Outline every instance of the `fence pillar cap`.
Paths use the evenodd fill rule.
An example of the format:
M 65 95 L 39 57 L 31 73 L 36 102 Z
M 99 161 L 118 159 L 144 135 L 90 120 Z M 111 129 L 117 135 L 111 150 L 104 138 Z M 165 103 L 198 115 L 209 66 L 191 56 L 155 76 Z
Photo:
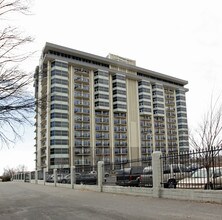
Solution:
M 162 152 L 160 151 L 155 151 L 151 154 L 154 155 L 162 155 Z
M 104 164 L 104 161 L 98 161 L 98 165 L 100 165 Z

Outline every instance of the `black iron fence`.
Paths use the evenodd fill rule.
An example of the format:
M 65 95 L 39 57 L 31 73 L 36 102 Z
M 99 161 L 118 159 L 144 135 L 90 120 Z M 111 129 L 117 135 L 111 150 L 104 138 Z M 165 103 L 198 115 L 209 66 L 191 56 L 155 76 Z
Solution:
M 222 189 L 222 147 L 214 147 L 216 148 L 204 149 L 199 149 L 183 153 L 162 155 L 160 159 L 161 167 L 162 167 L 160 175 L 161 175 L 161 183 L 162 187 L 169 188 L 178 188 L 201 189 Z M 146 187 L 153 187 L 153 177 L 152 158 L 149 158 L 145 160 L 140 159 L 130 160 L 125 161 L 121 163 L 114 163 L 104 164 L 104 170 L 109 172 L 110 176 L 106 180 L 107 185 L 135 186 Z
M 165 187 L 183 188 L 196 189 L 222 189 L 222 147 L 213 147 L 209 149 L 199 149 L 188 152 L 180 153 L 179 154 L 163 155 L 161 158 L 163 165 L 163 171 L 162 182 Z
M 129 186 L 137 186 L 137 188 L 140 184 L 140 176 L 143 174 L 144 170 L 148 169 L 152 164 L 152 157 L 145 159 L 139 159 L 127 160 L 120 162 L 110 163 L 106 163 L 104 164 L 105 176 L 108 172 L 109 175 L 107 175 L 106 180 L 106 185 L 110 185 Z
M 160 159 L 161 171 L 159 175 L 161 175 L 161 183 L 162 187 L 173 188 L 206 189 L 222 189 L 222 146 L 218 148 L 202 149 L 175 154 L 162 155 Z M 152 158 L 150 157 L 146 159 L 125 160 L 121 162 L 108 163 L 104 163 L 104 184 L 109 185 L 131 186 L 148 187 L 153 187 L 153 175 Z M 85 178 L 84 184 L 96 184 L 95 179 L 91 179 L 92 175 L 97 177 L 97 165 L 93 166 L 77 166 L 75 169 L 77 183 L 83 183 L 83 179 L 79 177 Z M 71 183 L 70 176 L 70 169 L 63 170 L 58 168 L 57 173 L 57 179 L 58 183 Z M 54 182 L 53 170 L 46 173 L 46 182 Z M 43 180 L 44 175 L 42 171 L 38 171 L 37 174 L 38 180 Z M 35 179 L 35 172 L 31 172 L 31 179 Z M 86 182 L 90 179 L 88 183 Z

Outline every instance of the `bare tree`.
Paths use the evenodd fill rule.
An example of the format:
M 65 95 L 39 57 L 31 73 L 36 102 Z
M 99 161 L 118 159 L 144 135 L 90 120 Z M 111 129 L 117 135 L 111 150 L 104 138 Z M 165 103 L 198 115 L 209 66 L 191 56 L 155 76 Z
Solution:
M 30 117 L 33 112 L 35 105 L 35 101 L 33 96 L 30 91 L 30 86 L 32 83 L 33 78 L 32 74 L 26 72 L 21 69 L 21 63 L 29 57 L 31 53 L 22 52 L 25 45 L 32 42 L 34 40 L 29 36 L 24 36 L 17 28 L 12 26 L 6 22 L 8 18 L 6 16 L 10 17 L 15 16 L 15 13 L 20 13 L 26 15 L 29 13 L 29 2 L 24 0 L 0 0 L 0 23 L 1 21 L 0 30 L 0 143 L 2 148 L 5 145 L 9 146 L 10 143 L 14 143 L 17 139 L 21 137 L 21 126 L 27 123 L 30 123 Z
M 27 171 L 27 166 L 23 165 L 25 164 L 22 164 L 18 165 L 16 169 L 15 168 L 16 172 L 22 172 L 23 173 Z
M 4 182 L 5 181 L 11 181 L 9 180 L 13 179 L 14 175 L 18 173 L 23 174 L 25 174 L 27 171 L 27 166 L 23 165 L 25 164 L 21 164 L 19 165 L 15 168 L 12 168 L 8 167 L 4 168 L 4 171 L 2 177 Z
M 3 181 L 10 181 L 12 179 L 16 172 L 17 171 L 13 168 L 6 167 L 5 169 L 4 167 L 4 171 L 2 177 Z
M 197 128 L 194 133 L 190 135 L 190 144 L 194 149 L 199 151 L 198 152 L 199 160 L 201 160 L 201 164 L 206 168 L 207 174 L 207 183 L 208 188 L 211 187 L 209 183 L 210 183 L 210 167 L 215 166 L 215 157 L 219 156 L 219 152 L 221 151 L 222 143 L 222 105 L 219 101 L 220 97 L 213 103 L 213 98 L 211 98 L 211 101 L 209 110 L 204 117 L 202 121 Z

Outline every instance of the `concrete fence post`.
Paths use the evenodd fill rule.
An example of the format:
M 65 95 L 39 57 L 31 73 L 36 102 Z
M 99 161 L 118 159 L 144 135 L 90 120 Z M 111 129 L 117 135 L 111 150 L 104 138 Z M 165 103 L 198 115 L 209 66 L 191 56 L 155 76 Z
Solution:
M 46 168 L 44 168 L 43 171 L 43 183 L 45 186 L 46 182 Z
M 98 186 L 100 190 L 101 193 L 103 190 L 103 186 L 104 172 L 104 162 L 102 161 L 98 161 L 98 178 L 97 176 L 98 180 Z
M 161 157 L 162 153 L 160 151 L 156 151 L 152 153 L 152 161 L 153 177 L 153 196 L 159 198 L 160 196 L 161 181 L 162 173 L 161 175 L 162 169 L 162 165 L 160 157 Z
M 53 170 L 54 178 L 54 185 L 56 188 L 57 182 L 57 169 L 55 169 Z
M 38 182 L 38 172 L 39 171 L 35 170 L 35 184 L 39 183 Z
M 71 169 L 70 179 L 71 181 L 71 188 L 74 189 L 74 185 L 76 182 L 75 168 L 75 166 L 72 166 Z
M 28 173 L 29 177 L 28 176 L 29 179 L 29 183 L 31 183 L 31 172 Z

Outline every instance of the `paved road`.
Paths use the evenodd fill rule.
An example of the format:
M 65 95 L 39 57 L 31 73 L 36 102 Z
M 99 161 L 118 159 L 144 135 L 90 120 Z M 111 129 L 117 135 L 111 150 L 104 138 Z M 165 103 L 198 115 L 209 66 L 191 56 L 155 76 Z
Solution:
M 73 190 L 72 189 L 38 185 L 27 183 L 0 183 L 0 220 L 67 220 L 117 220 L 152 220 L 154 219 L 159 220 L 163 219 L 166 220 L 197 219 L 206 220 L 222 220 L 222 205 L 218 204 L 201 203 L 184 201 L 180 201 L 165 199 L 157 199 L 146 197 L 121 195 L 106 193 L 98 193 L 89 191 Z

